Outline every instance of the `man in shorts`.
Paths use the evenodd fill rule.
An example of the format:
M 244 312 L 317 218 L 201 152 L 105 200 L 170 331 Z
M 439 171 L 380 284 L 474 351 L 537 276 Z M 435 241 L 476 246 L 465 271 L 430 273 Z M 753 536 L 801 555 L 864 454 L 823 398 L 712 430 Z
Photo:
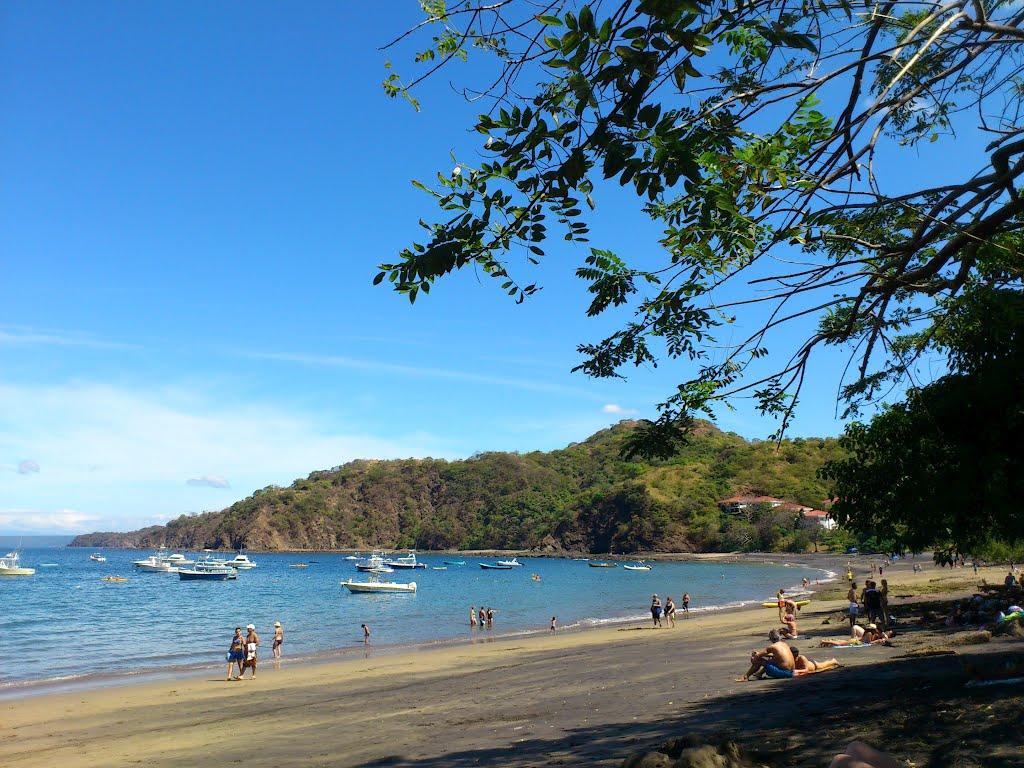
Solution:
M 747 682 L 753 675 L 760 678 L 765 676 L 778 679 L 792 678 L 794 675 L 795 659 L 788 644 L 782 641 L 779 631 L 772 629 L 768 636 L 772 644 L 761 651 L 752 652 L 750 669 L 737 681 Z
M 856 589 L 857 586 L 855 582 L 851 582 L 847 595 L 851 636 L 852 638 L 854 634 L 854 629 L 859 612 L 859 607 Z

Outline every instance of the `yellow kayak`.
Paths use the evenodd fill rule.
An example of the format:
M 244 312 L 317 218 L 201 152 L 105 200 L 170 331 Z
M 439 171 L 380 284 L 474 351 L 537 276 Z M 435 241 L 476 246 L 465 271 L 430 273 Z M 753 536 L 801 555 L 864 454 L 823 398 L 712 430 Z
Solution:
M 106 576 L 101 579 L 101 581 L 109 583 L 118 583 L 127 582 L 128 578 L 120 576 Z
M 777 607 L 777 602 L 773 600 L 774 601 L 766 601 L 761 604 L 763 608 L 772 608 Z M 808 605 L 811 601 L 808 599 L 802 599 L 804 600 L 793 601 L 797 607 L 802 607 Z

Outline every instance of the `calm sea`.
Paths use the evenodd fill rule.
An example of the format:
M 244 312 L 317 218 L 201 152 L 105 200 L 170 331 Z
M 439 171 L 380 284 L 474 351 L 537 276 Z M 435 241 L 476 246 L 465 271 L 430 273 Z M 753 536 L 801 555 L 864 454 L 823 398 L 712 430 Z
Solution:
M 586 562 L 565 559 L 519 558 L 524 567 L 509 571 L 485 571 L 478 567 L 479 558 L 426 555 L 419 558 L 430 566 L 441 566 L 446 559 L 464 559 L 467 565 L 438 570 L 397 571 L 386 579 L 418 582 L 416 595 L 352 595 L 338 583 L 356 572 L 353 563 L 338 554 L 253 554 L 257 569 L 241 572 L 236 582 L 183 582 L 174 574 L 137 573 L 130 563 L 150 553 L 99 549 L 109 560 L 100 564 L 89 560 L 90 551 L 59 546 L 29 546 L 26 541 L 21 564 L 37 568 L 36 576 L 0 578 L 0 693 L 32 683 L 211 665 L 222 661 L 233 627 L 254 622 L 264 639 L 263 659 L 268 657 L 273 621 L 281 621 L 286 632 L 285 657 L 311 657 L 361 644 L 360 623 L 368 623 L 377 645 L 416 644 L 469 637 L 468 608 L 484 604 L 495 609 L 494 635 L 545 629 L 554 614 L 562 627 L 584 626 L 645 617 L 652 593 L 679 599 L 685 590 L 698 611 L 769 599 L 778 587 L 798 584 L 802 577 L 825 579 L 822 571 L 796 566 L 742 564 L 656 563 L 650 572 L 590 568 Z M 103 583 L 100 577 L 113 574 L 129 576 L 128 583 Z M 305 570 L 288 567 L 300 561 L 310 564 Z

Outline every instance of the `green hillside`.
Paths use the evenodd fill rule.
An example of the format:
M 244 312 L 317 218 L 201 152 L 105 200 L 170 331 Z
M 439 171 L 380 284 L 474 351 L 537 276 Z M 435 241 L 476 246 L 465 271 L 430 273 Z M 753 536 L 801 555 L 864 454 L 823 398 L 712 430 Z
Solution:
M 735 493 L 761 493 L 820 508 L 828 490 L 817 478 L 817 468 L 840 451 L 833 439 L 798 439 L 775 443 L 751 442 L 706 424 L 700 425 L 678 455 L 667 461 L 623 461 L 620 447 L 636 423 L 625 421 L 564 449 L 547 452 L 515 453 L 489 452 L 458 461 L 427 459 L 354 461 L 334 469 L 315 472 L 285 488 L 267 487 L 219 512 L 183 516 L 165 525 L 128 533 L 96 533 L 77 537 L 74 545 L 151 547 L 163 544 L 174 548 L 327 549 L 384 547 L 430 549 L 529 549 L 627 553 L 637 551 L 712 551 L 746 549 L 804 549 L 811 541 L 806 528 L 796 525 L 793 513 L 763 510 L 742 517 L 724 515 L 715 502 Z

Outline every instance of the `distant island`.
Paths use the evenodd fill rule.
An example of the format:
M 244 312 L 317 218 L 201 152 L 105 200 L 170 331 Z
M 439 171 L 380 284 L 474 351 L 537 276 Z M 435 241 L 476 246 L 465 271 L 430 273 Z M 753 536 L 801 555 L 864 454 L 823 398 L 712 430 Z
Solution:
M 829 438 L 786 439 L 780 444 L 748 440 L 701 422 L 676 457 L 665 461 L 623 460 L 620 449 L 637 422 L 623 421 L 581 442 L 552 452 L 486 452 L 458 462 L 434 459 L 358 460 L 297 480 L 288 487 L 268 486 L 220 511 L 180 517 L 166 524 L 124 533 L 100 532 L 76 536 L 70 546 L 197 549 L 308 550 L 389 548 L 446 549 L 506 549 L 606 553 L 770 550 L 804 551 L 821 539 L 842 534 L 823 529 L 820 511 L 829 491 L 816 474 L 824 462 L 841 454 L 836 440 Z M 752 504 L 735 504 L 736 494 L 749 494 Z

